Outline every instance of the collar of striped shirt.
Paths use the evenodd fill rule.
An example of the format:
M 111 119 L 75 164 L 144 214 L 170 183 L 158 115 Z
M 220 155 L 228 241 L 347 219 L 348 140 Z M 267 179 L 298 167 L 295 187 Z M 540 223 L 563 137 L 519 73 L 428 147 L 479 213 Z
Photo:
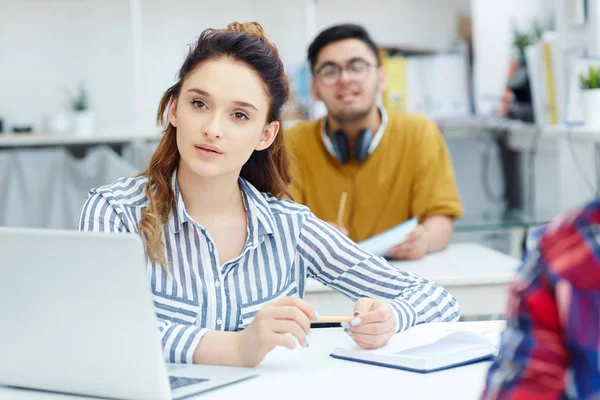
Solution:
M 274 222 L 273 215 L 265 197 L 254 186 L 244 179 L 240 177 L 238 182 L 243 198 L 244 204 L 248 217 L 248 230 L 254 246 L 258 245 L 260 238 L 266 235 L 273 235 L 274 231 Z M 178 183 L 177 174 L 177 168 L 171 178 L 171 187 L 173 188 L 175 196 L 173 207 L 173 212 L 170 213 L 168 223 L 170 230 L 174 233 L 178 233 L 182 228 L 184 223 L 191 223 L 192 219 L 186 210 Z

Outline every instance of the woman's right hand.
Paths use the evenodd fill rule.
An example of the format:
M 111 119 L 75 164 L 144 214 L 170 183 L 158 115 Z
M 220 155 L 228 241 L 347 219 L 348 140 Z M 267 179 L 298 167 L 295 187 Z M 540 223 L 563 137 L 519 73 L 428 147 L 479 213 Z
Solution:
M 257 313 L 254 319 L 247 328 L 239 333 L 238 354 L 241 366 L 253 367 L 259 364 L 265 357 L 267 353 L 277 346 L 282 346 L 292 350 L 296 347 L 295 341 L 286 334 L 290 334 L 295 337 L 302 347 L 307 347 L 307 336 L 310 329 L 311 320 L 315 320 L 320 318 L 309 303 L 297 297 L 286 297 L 267 304 Z

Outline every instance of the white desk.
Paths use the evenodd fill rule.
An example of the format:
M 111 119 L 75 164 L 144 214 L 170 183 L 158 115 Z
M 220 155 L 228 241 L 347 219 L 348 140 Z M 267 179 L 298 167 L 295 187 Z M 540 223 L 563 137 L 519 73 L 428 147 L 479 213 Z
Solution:
M 140 141 L 149 141 L 158 142 L 161 137 L 157 134 L 140 134 L 132 133 L 105 135 L 82 136 L 68 135 L 58 135 L 37 133 L 33 134 L 22 133 L 24 134 L 4 134 L 0 135 L 0 148 L 40 147 L 59 146 L 86 145 L 91 145 L 115 143 L 124 143 Z
M 486 374 L 491 362 L 484 362 L 428 374 L 422 374 L 334 359 L 328 355 L 335 346 L 350 342 L 350 338 L 338 328 L 333 329 L 313 329 L 310 339 L 310 348 L 298 348 L 292 351 L 282 348 L 275 348 L 257 368 L 258 376 L 249 380 L 225 387 L 193 397 L 204 400 L 229 399 L 299 399 L 303 400 L 320 399 L 425 399 L 464 400 L 477 399 L 483 390 Z M 0 399 L 29 400 L 79 399 L 84 397 L 12 389 L 0 387 Z M 457 323 L 465 327 L 473 327 L 479 330 L 500 329 L 505 325 L 502 321 L 487 322 Z
M 514 275 L 516 268 L 520 265 L 520 260 L 477 244 L 466 243 L 462 244 L 451 244 L 442 252 L 431 254 L 420 260 L 414 261 L 393 261 L 392 263 L 402 269 L 414 272 L 441 285 L 458 299 L 462 317 L 473 317 L 495 315 L 500 315 L 504 313 L 507 300 L 507 287 Z M 342 295 L 310 278 L 307 283 L 305 297 L 322 315 L 348 315 L 353 309 L 353 303 Z

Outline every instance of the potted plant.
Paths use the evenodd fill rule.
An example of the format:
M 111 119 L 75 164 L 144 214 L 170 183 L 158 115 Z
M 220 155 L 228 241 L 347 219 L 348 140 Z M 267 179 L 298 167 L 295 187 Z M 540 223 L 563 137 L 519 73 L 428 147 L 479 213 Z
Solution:
M 520 31 L 515 27 L 513 27 L 513 40 L 512 44 L 514 49 L 515 49 L 517 58 L 519 62 L 525 62 L 525 51 L 526 47 L 532 44 L 532 39 L 529 33 Z
M 579 78 L 580 80 L 580 87 L 582 91 L 583 107 L 585 121 L 585 125 L 591 127 L 600 127 L 600 66 L 589 66 L 588 70 L 586 74 L 580 74 Z
M 71 97 L 70 106 L 74 116 L 73 130 L 75 135 L 80 136 L 91 136 L 93 133 L 93 117 L 89 105 L 88 95 L 83 85 L 81 85 L 77 93 Z

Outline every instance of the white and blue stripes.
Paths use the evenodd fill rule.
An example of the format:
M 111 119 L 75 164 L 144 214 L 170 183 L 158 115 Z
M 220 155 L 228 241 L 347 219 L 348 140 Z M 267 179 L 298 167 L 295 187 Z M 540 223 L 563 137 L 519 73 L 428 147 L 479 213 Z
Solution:
M 175 193 L 174 208 L 163 231 L 169 274 L 161 266 L 149 261 L 147 265 L 165 358 L 169 362 L 191 363 L 194 351 L 202 337 L 209 330 L 239 330 L 248 325 L 263 305 L 278 298 L 295 295 L 303 298 L 306 277 L 310 276 L 354 300 L 363 297 L 387 299 L 396 313 L 398 332 L 416 324 L 433 321 L 453 321 L 459 317 L 458 303 L 450 294 L 435 283 L 391 265 L 381 258 L 370 255 L 328 224 L 316 218 L 306 207 L 262 193 L 245 180 L 239 180 L 248 218 L 248 236 L 241 255 L 221 266 L 211 238 L 206 230 L 190 218 L 185 208 L 174 172 L 171 183 Z M 84 206 L 78 230 L 108 232 L 138 232 L 141 215 L 148 205 L 148 199 L 144 192 L 148 178 L 121 178 L 112 185 L 92 190 Z

